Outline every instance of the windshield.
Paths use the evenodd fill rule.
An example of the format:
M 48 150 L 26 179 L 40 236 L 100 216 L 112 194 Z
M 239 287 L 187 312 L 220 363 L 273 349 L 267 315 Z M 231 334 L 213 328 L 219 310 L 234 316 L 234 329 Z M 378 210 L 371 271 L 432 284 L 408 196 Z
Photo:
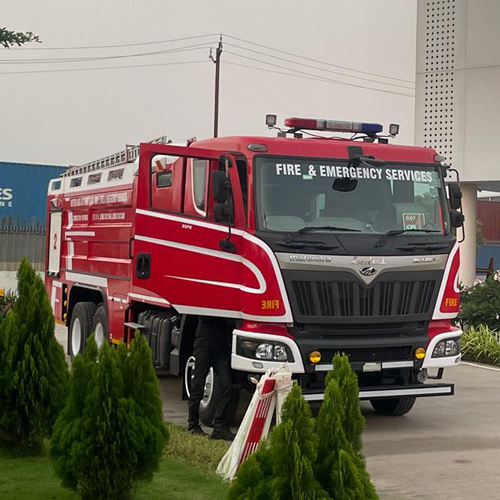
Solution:
M 384 233 L 397 230 L 409 230 L 413 234 L 428 234 L 424 231 L 445 234 L 449 232 L 448 213 L 442 176 L 437 167 L 426 165 L 389 164 L 383 167 L 349 166 L 347 160 L 339 161 L 318 159 L 258 157 L 256 161 L 256 191 L 258 210 L 258 228 L 264 230 L 282 232 L 295 232 L 305 227 L 330 226 L 332 232 L 353 231 L 361 233 Z

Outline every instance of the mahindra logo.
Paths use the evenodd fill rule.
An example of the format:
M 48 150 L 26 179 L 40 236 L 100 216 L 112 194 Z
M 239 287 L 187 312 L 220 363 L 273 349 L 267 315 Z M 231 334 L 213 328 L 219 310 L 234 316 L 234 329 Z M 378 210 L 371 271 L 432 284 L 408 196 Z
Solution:
M 375 268 L 370 266 L 371 267 L 362 267 L 359 271 L 361 275 L 366 276 L 373 276 L 377 271 Z

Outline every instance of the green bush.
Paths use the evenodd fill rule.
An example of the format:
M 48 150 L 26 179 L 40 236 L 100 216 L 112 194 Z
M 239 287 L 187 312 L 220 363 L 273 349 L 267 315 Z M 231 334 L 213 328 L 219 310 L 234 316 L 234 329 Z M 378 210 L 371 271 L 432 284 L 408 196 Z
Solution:
M 50 304 L 42 281 L 27 261 L 23 260 L 18 271 L 18 297 L 13 307 L 0 326 L 0 442 L 12 448 L 25 452 L 34 452 L 39 451 L 43 438 L 50 436 L 54 422 L 65 403 L 68 383 L 68 370 L 63 350 L 54 335 L 54 320 Z
M 123 345 L 116 349 L 105 343 L 98 352 L 93 338 L 89 338 L 84 355 L 75 357 L 68 401 L 55 425 L 51 446 L 51 453 L 56 473 L 66 487 L 78 492 L 84 499 L 115 499 L 128 498 L 132 489 L 138 481 L 151 479 L 156 469 L 168 438 L 168 432 L 162 418 L 162 411 L 157 378 L 152 365 L 150 349 L 144 337 L 137 334 L 128 351 Z
M 458 318 L 465 329 L 481 325 L 485 325 L 492 330 L 500 330 L 500 275 L 495 272 L 495 275 L 488 277 L 484 283 L 480 283 L 470 288 L 466 288 L 461 291 L 461 309 Z
M 269 438 L 269 448 L 263 443 L 256 454 L 252 455 L 242 464 L 237 476 L 229 492 L 229 498 L 233 500 L 264 500 L 268 498 L 288 500 L 300 500 L 324 498 L 328 498 L 321 489 L 314 475 L 314 467 L 317 458 L 318 438 L 314 430 L 314 420 L 311 416 L 311 411 L 309 406 L 302 396 L 299 385 L 294 385 L 289 395 L 283 405 L 281 424 L 276 426 L 272 431 Z
M 324 400 L 316 421 L 311 417 L 309 406 L 302 396 L 299 386 L 295 384 L 283 407 L 282 422 L 271 431 L 268 444 L 262 443 L 257 452 L 244 461 L 229 492 L 229 500 L 282 500 L 297 499 L 374 500 L 378 498 L 366 471 L 361 451 L 361 434 L 364 423 L 359 407 L 357 379 L 348 362 L 347 357 L 336 355 L 333 361 L 333 369 L 327 376 Z
M 478 362 L 496 365 L 500 365 L 500 345 L 498 333 L 492 331 L 485 326 L 480 326 L 476 328 L 472 327 L 465 331 L 461 338 L 461 350 L 463 359 Z
M 365 469 L 364 461 L 361 453 L 362 447 L 361 433 L 364 426 L 364 420 L 359 407 L 359 393 L 356 374 L 352 371 L 346 355 L 335 355 L 333 362 L 333 368 L 327 376 L 324 400 L 317 417 L 316 429 L 319 439 L 319 448 L 316 469 L 316 475 L 322 487 L 332 499 L 339 499 L 374 500 L 378 498 Z

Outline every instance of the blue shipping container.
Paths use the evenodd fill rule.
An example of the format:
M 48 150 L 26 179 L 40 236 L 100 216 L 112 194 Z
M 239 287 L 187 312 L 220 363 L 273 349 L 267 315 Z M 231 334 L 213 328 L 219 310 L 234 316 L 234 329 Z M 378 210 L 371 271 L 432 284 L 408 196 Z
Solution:
M 50 180 L 58 176 L 65 171 L 66 167 L 35 164 L 0 162 L 0 228 L 44 228 L 46 223 L 46 199 L 48 184 Z

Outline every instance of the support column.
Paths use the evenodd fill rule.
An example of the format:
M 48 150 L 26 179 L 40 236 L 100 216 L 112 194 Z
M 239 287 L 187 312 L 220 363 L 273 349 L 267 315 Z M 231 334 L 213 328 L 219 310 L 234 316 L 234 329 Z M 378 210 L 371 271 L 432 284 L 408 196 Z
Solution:
M 476 278 L 476 240 L 477 218 L 477 185 L 473 183 L 469 183 L 461 182 L 461 188 L 463 195 L 462 201 L 463 211 L 465 218 L 464 226 L 465 234 L 465 239 L 460 245 L 460 260 L 459 281 L 467 286 L 471 286 Z M 462 230 L 457 230 L 457 235 L 461 240 Z

